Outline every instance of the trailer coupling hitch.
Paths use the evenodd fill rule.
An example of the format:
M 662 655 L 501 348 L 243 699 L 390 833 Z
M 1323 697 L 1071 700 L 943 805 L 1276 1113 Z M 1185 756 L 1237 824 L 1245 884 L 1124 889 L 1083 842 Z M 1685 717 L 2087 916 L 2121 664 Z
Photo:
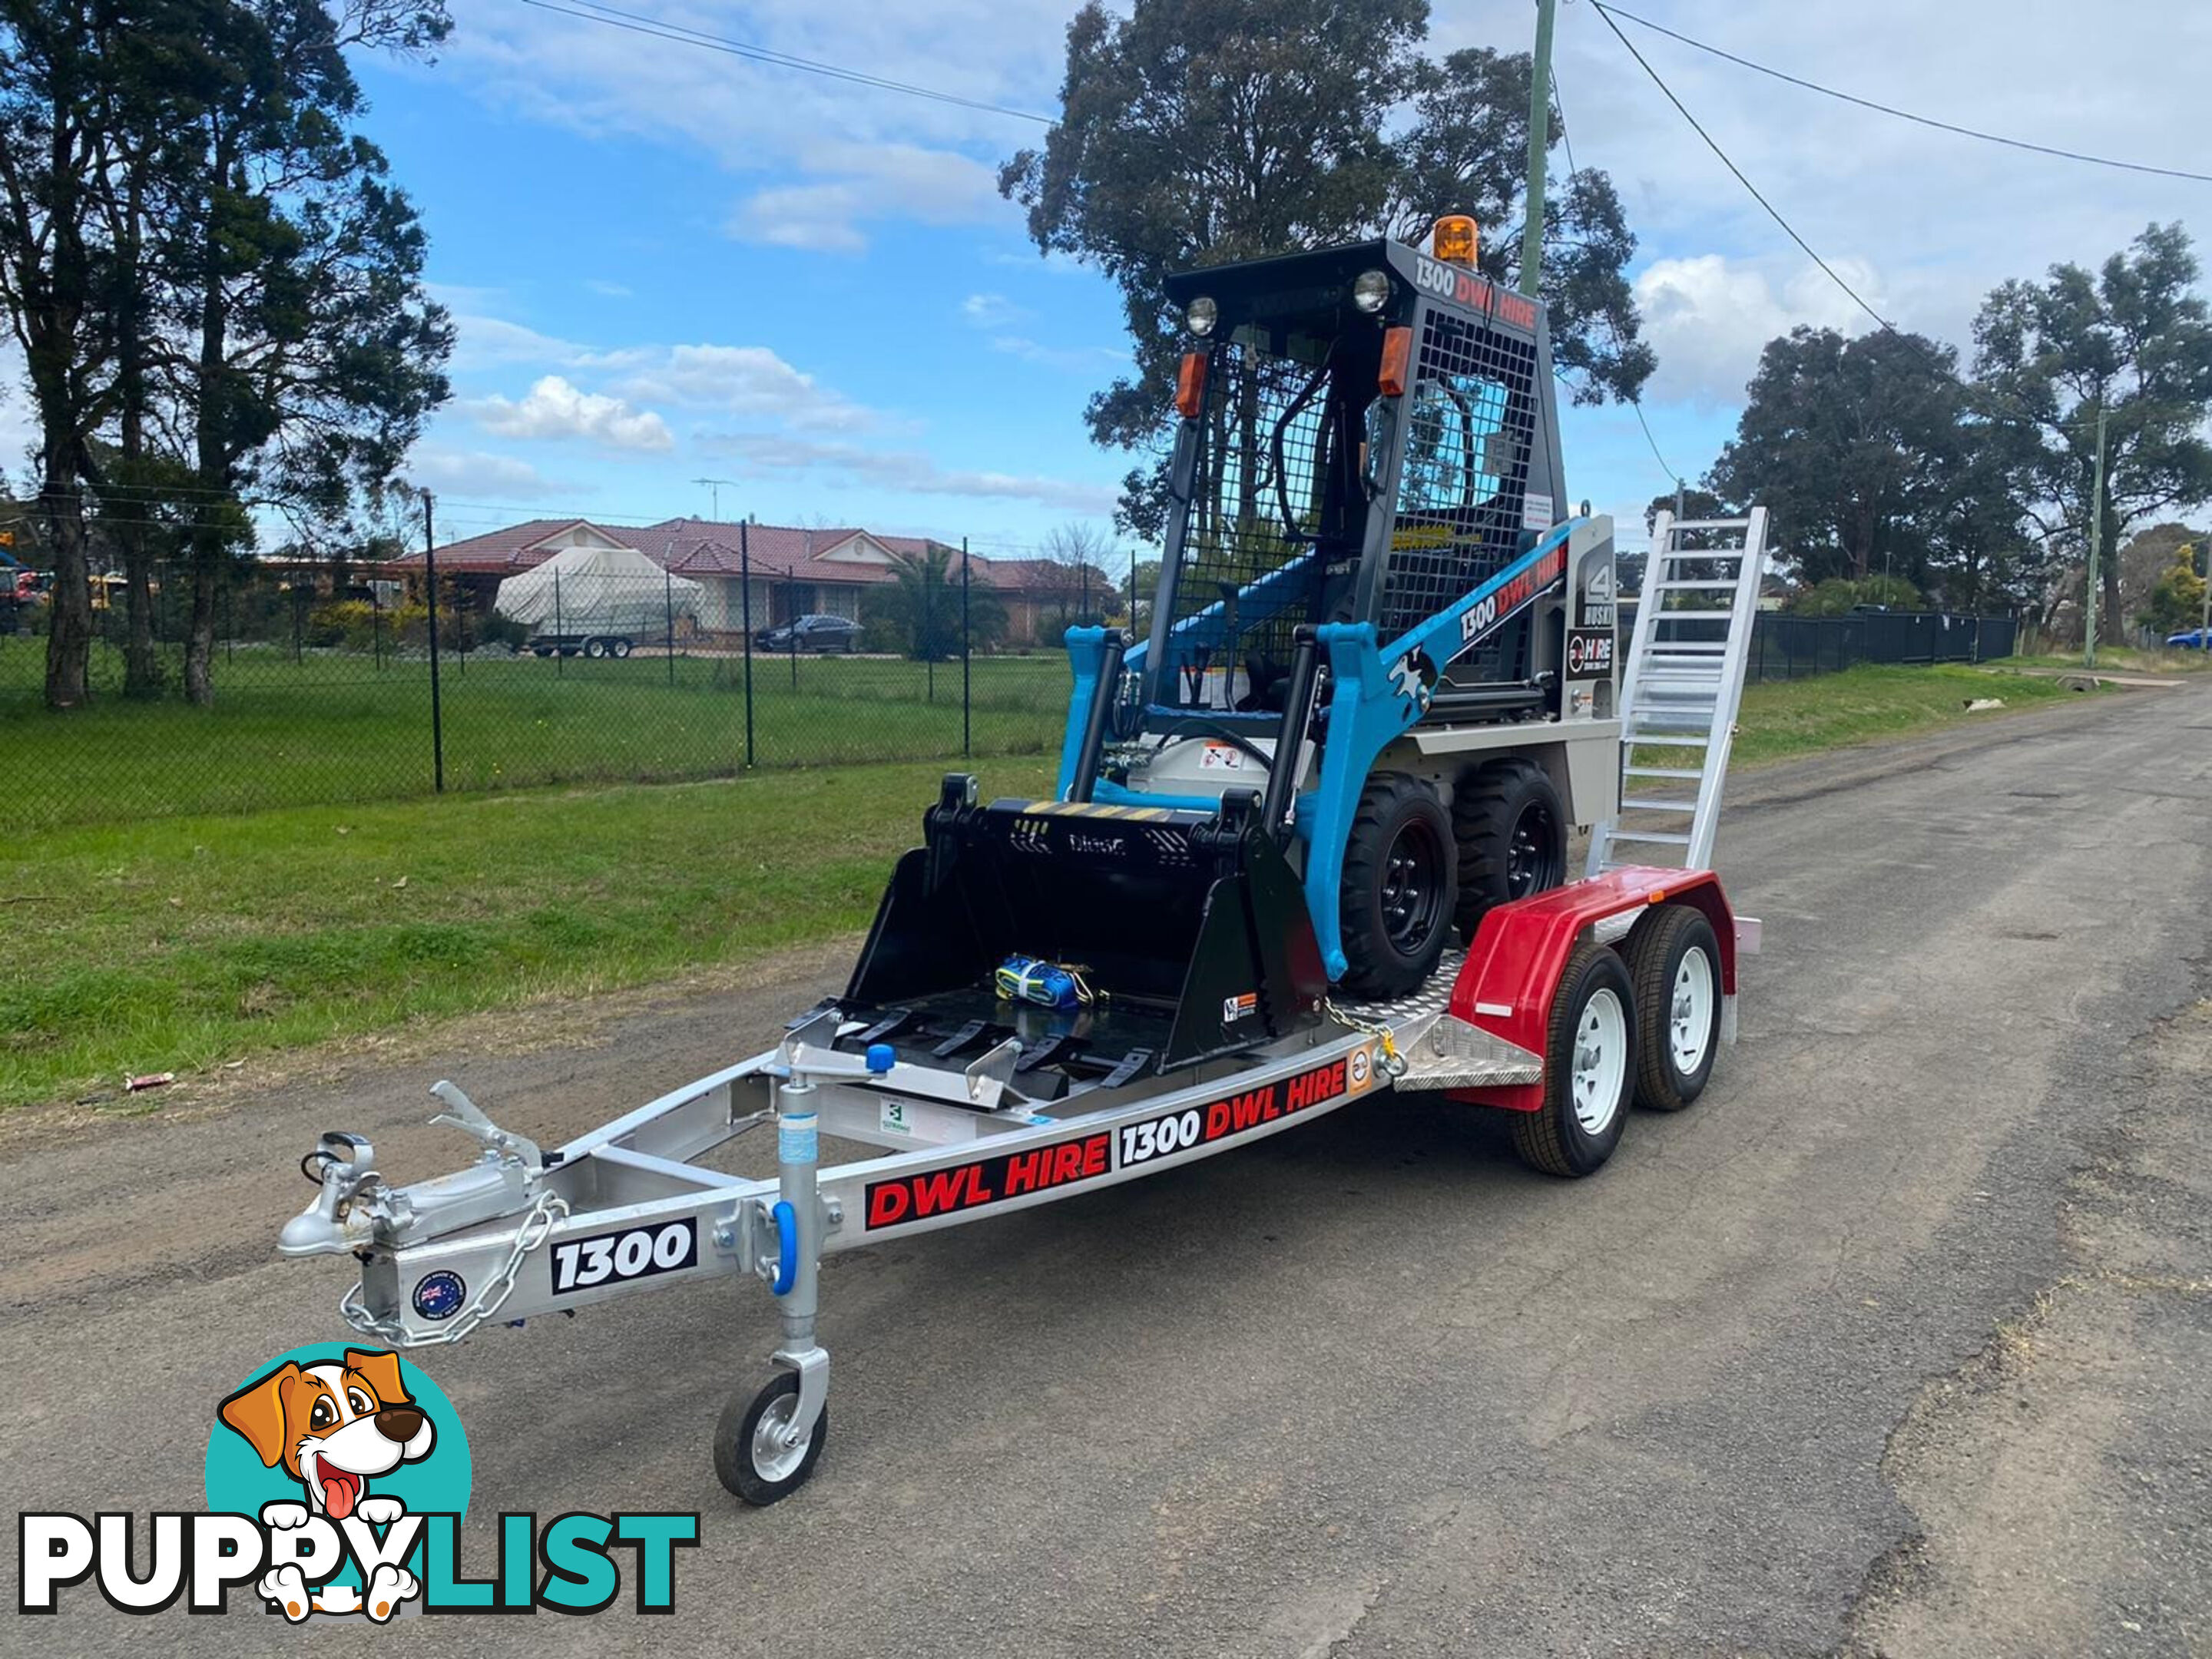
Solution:
M 476 1164 L 450 1175 L 395 1189 L 375 1170 L 373 1147 L 368 1138 L 342 1131 L 325 1132 L 302 1161 L 302 1170 L 319 1184 L 315 1199 L 284 1226 L 278 1243 L 279 1254 L 291 1257 L 402 1248 L 459 1228 L 522 1212 L 531 1206 L 533 1185 L 544 1176 L 544 1160 L 536 1142 L 501 1128 L 450 1081 L 440 1081 L 430 1092 L 446 1107 L 428 1121 L 459 1129 L 483 1149 Z

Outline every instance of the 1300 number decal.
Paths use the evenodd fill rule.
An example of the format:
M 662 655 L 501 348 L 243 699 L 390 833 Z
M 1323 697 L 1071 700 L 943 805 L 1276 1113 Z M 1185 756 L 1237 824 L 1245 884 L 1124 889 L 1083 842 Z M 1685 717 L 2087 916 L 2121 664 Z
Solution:
M 559 1243 L 551 1252 L 554 1294 L 578 1291 L 613 1282 L 627 1281 L 693 1267 L 697 1262 L 697 1238 L 695 1221 L 686 1218 L 653 1227 L 633 1228 Z
M 1119 1165 L 1126 1169 L 1200 1144 L 1203 1135 L 1203 1118 L 1196 1108 L 1182 1112 L 1126 1126 L 1121 1131 Z

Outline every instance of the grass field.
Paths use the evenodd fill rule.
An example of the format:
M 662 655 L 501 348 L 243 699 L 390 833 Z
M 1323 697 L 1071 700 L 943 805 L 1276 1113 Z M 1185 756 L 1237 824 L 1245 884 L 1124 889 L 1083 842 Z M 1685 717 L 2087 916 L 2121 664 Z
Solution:
M 296 664 L 288 651 L 244 648 L 217 665 L 217 706 L 203 711 L 173 701 L 143 705 L 106 696 L 89 709 L 59 717 L 42 710 L 43 640 L 0 641 L 0 751 L 8 757 L 9 784 L 0 791 L 0 834 L 16 835 L 59 825 L 404 798 L 432 793 L 433 750 L 428 661 L 343 653 L 311 653 Z M 634 656 L 623 661 L 477 656 L 442 664 L 441 696 L 447 788 L 459 792 L 560 782 L 680 780 L 733 775 L 745 768 L 745 701 L 739 659 Z M 760 767 L 957 757 L 963 742 L 960 664 L 922 665 L 899 659 L 758 657 L 753 667 L 754 753 Z M 1070 680 L 1064 655 L 975 659 L 970 720 L 975 754 L 1037 756 L 1059 738 Z M 94 684 L 120 679 L 105 647 Z
M 897 851 L 914 842 L 943 765 L 908 763 L 757 773 L 744 779 L 677 786 L 510 790 L 355 805 L 297 807 L 224 817 L 173 816 L 118 826 L 65 826 L 5 839 L 0 879 L 0 1107 L 114 1091 L 125 1073 L 202 1068 L 256 1054 L 386 1030 L 402 1024 L 657 982 L 690 971 L 744 963 L 866 925 Z M 1735 755 L 1741 765 L 1924 730 L 1961 717 L 1968 697 L 1997 696 L 2013 706 L 2075 696 L 2045 679 L 1958 668 L 1861 670 L 1748 690 Z M 978 762 L 987 793 L 1021 795 L 1049 788 L 1047 764 L 1034 758 Z M 1057 726 L 1058 712 L 1042 706 L 1024 715 L 1038 733 Z
M 896 853 L 914 842 L 943 769 L 914 764 L 775 773 L 695 785 L 523 792 L 72 830 L 13 842 L 0 867 L 0 1106 L 113 1090 L 125 1073 L 201 1068 L 229 1059 L 548 997 L 577 997 L 750 959 L 867 924 Z M 1030 794 L 1049 786 L 1042 764 L 1018 761 L 981 769 L 990 790 Z
M 2101 671 L 2172 674 L 2212 671 L 2212 651 L 2151 649 L 2122 647 L 2100 647 L 2097 664 Z M 2081 654 L 2077 651 L 2067 653 L 2043 653 L 2002 659 L 2002 665 L 2046 668 L 2081 669 Z

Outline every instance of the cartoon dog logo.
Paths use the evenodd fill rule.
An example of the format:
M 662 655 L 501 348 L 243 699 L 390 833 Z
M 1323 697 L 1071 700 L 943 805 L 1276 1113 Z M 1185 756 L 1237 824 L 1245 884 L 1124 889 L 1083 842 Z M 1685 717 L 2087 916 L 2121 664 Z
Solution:
M 220 1420 L 246 1440 L 266 1468 L 281 1468 L 302 1487 L 307 1504 L 276 1502 L 263 1505 L 260 1519 L 277 1532 L 304 1527 L 313 1515 L 341 1523 L 354 1516 L 372 1526 L 389 1525 L 406 1512 L 398 1498 L 370 1493 L 369 1480 L 429 1455 L 436 1433 L 428 1414 L 409 1398 L 394 1352 L 346 1349 L 342 1362 L 302 1365 L 289 1360 L 222 1401 Z M 380 1623 L 420 1589 L 412 1574 L 396 1565 L 380 1564 L 361 1589 L 333 1583 L 311 1594 L 299 1565 L 289 1563 L 264 1574 L 256 1589 L 295 1623 L 313 1613 L 349 1613 L 362 1611 Z

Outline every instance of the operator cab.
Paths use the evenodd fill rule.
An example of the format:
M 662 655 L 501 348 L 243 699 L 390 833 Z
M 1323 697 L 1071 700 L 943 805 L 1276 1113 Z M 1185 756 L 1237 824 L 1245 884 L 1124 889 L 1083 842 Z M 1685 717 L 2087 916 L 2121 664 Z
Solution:
M 1371 620 L 1383 645 L 1415 628 L 1510 564 L 1565 515 L 1541 308 L 1474 274 L 1468 225 L 1465 266 L 1386 240 L 1197 271 L 1169 281 L 1193 337 L 1177 382 L 1181 426 L 1170 477 L 1171 508 L 1161 587 L 1115 735 L 1124 739 L 1211 735 L 1234 744 L 1274 732 L 1289 694 L 1296 629 L 1332 622 Z M 1558 714 L 1558 665 L 1540 660 L 1533 612 L 1516 617 L 1441 674 L 1425 718 L 1456 722 L 1522 720 Z

